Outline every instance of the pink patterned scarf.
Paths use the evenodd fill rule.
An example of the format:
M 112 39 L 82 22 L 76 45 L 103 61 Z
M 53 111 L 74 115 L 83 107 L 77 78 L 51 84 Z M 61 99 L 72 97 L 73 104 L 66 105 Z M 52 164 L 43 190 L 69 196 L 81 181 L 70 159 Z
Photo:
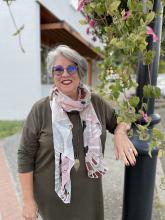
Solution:
M 60 91 L 56 88 L 53 89 L 50 104 L 52 112 L 52 122 L 53 136 L 55 156 L 55 191 L 64 203 L 70 203 L 71 197 L 71 183 L 70 174 L 71 170 L 75 163 L 74 153 L 72 139 L 72 125 L 66 112 L 76 111 L 75 110 L 80 112 L 80 116 L 82 123 L 84 120 L 86 126 L 83 133 L 84 141 L 84 147 L 87 147 L 87 151 L 85 157 L 85 162 L 88 175 L 91 178 L 97 178 L 105 174 L 107 170 L 103 161 L 103 157 L 100 136 L 102 132 L 102 128 L 91 102 L 91 94 L 88 89 L 85 85 L 81 85 L 78 89 L 78 100 L 76 101 L 65 95 Z

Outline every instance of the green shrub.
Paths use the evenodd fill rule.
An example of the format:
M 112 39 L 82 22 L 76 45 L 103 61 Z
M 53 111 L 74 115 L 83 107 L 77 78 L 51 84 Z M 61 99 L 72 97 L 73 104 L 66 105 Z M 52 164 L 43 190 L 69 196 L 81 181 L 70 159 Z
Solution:
M 0 121 L 0 138 L 3 138 L 14 134 L 21 130 L 21 129 L 23 125 L 23 121 Z
M 165 73 L 165 61 L 164 60 L 160 60 L 159 65 L 159 73 Z

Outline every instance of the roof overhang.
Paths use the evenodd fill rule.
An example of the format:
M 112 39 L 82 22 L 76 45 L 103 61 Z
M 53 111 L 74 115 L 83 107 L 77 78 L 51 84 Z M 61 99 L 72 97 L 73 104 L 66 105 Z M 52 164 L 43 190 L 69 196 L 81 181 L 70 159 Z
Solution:
M 41 41 L 42 43 L 51 47 L 59 45 L 59 44 L 63 44 L 67 45 L 71 47 L 77 51 L 83 56 L 87 58 L 99 60 L 103 58 L 103 56 L 97 52 L 96 51 L 94 47 L 88 42 L 76 31 L 68 24 L 64 21 L 61 21 L 55 16 L 41 5 Z

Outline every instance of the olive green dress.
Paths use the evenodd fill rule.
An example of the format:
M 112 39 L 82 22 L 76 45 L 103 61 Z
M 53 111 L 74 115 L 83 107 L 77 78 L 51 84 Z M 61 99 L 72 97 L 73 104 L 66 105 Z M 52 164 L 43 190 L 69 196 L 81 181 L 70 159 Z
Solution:
M 71 171 L 71 204 L 64 204 L 54 190 L 55 181 L 54 172 L 55 168 L 52 126 L 51 111 L 49 101 L 49 97 L 46 97 L 34 104 L 32 109 L 28 116 L 24 126 L 19 149 L 18 150 L 18 172 L 23 173 L 33 171 L 34 175 L 34 193 L 38 206 L 40 214 L 43 218 L 43 220 L 104 220 L 104 210 L 102 188 L 102 179 L 92 179 L 87 176 L 85 165 L 83 142 L 83 129 L 79 113 L 75 111 L 68 113 L 70 120 L 73 124 L 73 145 L 75 154 L 80 158 L 80 168 L 76 172 L 74 166 Z M 106 134 L 106 129 L 113 133 L 116 126 L 116 118 L 115 111 L 111 108 L 109 104 L 96 94 L 92 94 L 92 103 L 102 127 L 102 133 L 101 137 L 102 145 L 102 149 L 104 153 Z

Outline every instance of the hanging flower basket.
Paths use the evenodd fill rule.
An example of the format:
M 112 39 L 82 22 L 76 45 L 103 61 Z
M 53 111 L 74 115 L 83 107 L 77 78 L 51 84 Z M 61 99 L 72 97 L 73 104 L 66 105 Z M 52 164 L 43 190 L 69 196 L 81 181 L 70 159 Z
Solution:
M 85 19 L 80 21 L 81 24 L 88 24 L 87 33 L 94 40 L 101 40 L 105 48 L 99 51 L 104 55 L 104 59 L 99 66 L 100 68 L 100 75 L 101 85 L 99 88 L 101 95 L 105 96 L 116 104 L 118 116 L 118 123 L 125 122 L 132 124 L 137 130 L 136 134 L 140 140 L 149 140 L 148 149 L 150 156 L 155 146 L 162 152 L 163 148 L 163 142 L 164 138 L 162 133 L 156 128 L 151 129 L 150 135 L 148 135 L 148 130 L 152 121 L 151 116 L 147 115 L 148 107 L 146 99 L 147 100 L 151 98 L 158 99 L 160 98 L 160 89 L 151 83 L 150 69 L 150 65 L 152 62 L 155 55 L 155 51 L 148 48 L 148 37 L 154 44 L 159 40 L 157 36 L 150 25 L 157 16 L 153 10 L 153 2 L 148 0 L 138 1 L 130 0 L 126 1 L 112 0 L 80 0 L 78 10 L 81 10 L 85 17 Z M 137 67 L 137 60 L 140 60 L 144 65 L 148 66 L 148 73 L 149 83 L 143 87 L 143 97 L 141 101 L 137 95 L 131 96 L 126 92 L 132 89 L 136 89 L 138 85 L 132 77 Z M 110 81 L 113 75 L 115 79 L 115 82 Z M 138 123 L 142 120 L 147 123 Z M 134 132 L 131 130 L 130 135 Z

